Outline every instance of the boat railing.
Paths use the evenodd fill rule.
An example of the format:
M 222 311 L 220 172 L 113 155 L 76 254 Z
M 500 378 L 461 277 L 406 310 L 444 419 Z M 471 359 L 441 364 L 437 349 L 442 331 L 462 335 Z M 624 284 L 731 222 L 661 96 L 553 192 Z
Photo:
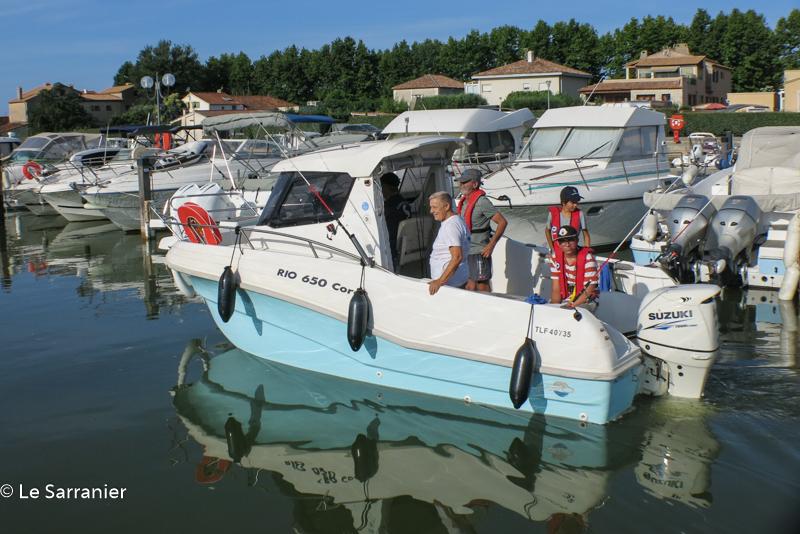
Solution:
M 259 209 L 257 205 L 247 200 L 241 191 L 235 190 L 226 191 L 223 190 L 209 193 L 196 193 L 174 194 L 169 200 L 164 209 L 164 213 L 173 213 L 179 206 L 175 202 L 195 198 L 225 198 L 240 197 L 242 201 L 241 205 L 228 206 L 223 208 L 203 208 L 210 214 L 224 212 L 240 212 L 244 210 L 249 210 L 256 217 L 259 213 Z M 256 201 L 259 192 L 256 190 Z
M 172 215 L 164 216 L 157 214 L 162 220 L 167 228 L 171 230 L 175 236 L 184 241 L 189 241 L 188 237 L 179 234 L 176 228 L 203 229 L 201 228 L 233 231 L 237 236 L 236 241 L 229 245 L 234 246 L 241 246 L 242 241 L 246 241 L 251 250 L 269 250 L 268 239 L 254 239 L 253 234 L 264 235 L 292 241 L 298 245 L 308 247 L 315 258 L 320 259 L 319 250 L 325 250 L 362 264 L 362 259 L 360 255 L 349 252 L 330 244 L 321 242 L 305 237 L 286 233 L 262 227 L 223 224 L 183 223 Z M 373 267 L 384 270 L 386 269 L 375 263 Z M 256 246 L 254 241 L 260 241 L 261 247 Z M 241 241 L 238 236 L 242 237 Z

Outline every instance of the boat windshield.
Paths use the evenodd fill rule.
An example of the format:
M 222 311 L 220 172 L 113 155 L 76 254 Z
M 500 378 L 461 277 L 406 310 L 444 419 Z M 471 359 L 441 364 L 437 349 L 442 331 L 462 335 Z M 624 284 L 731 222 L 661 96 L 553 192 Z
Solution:
M 341 216 L 355 180 L 348 173 L 324 172 L 305 172 L 302 176 L 296 172 L 284 172 L 279 175 L 257 225 L 268 225 L 275 228 L 312 224 L 331 221 Z M 334 213 L 329 212 L 326 206 Z M 311 187 L 307 183 L 307 179 Z
M 535 129 L 533 135 L 521 152 L 519 159 L 553 158 L 560 159 L 606 158 L 612 155 L 613 150 L 622 131 L 620 128 L 602 128 L 588 127 L 584 128 L 570 127 L 561 127 L 559 128 L 543 128 Z
M 248 139 L 236 150 L 237 157 L 243 157 L 247 158 L 254 157 L 270 157 L 274 158 L 282 156 L 283 152 L 279 146 L 274 142 L 262 139 Z

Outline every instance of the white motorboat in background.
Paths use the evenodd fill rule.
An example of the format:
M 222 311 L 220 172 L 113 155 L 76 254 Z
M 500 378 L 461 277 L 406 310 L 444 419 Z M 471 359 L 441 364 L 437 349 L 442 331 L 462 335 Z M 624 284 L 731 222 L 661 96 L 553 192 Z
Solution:
M 545 251 L 503 237 L 494 251 L 493 294 L 444 287 L 431 297 L 427 278 L 411 266 L 427 259 L 434 221 L 426 214 L 429 193 L 453 188 L 447 165 L 465 139 L 419 136 L 322 149 L 280 162 L 272 169 L 279 177 L 255 226 L 219 227 L 210 215 L 197 210 L 184 239 L 172 245 L 165 259 L 181 289 L 203 296 L 219 328 L 237 347 L 263 358 L 339 377 L 493 406 L 516 406 L 526 411 L 603 424 L 625 414 L 638 392 L 699 398 L 719 346 L 714 301 L 719 288 L 710 285 L 678 286 L 657 267 L 614 266 L 619 290 L 602 293 L 596 313 L 570 310 L 554 305 L 533 305 L 525 300 L 532 293 L 549 294 L 551 278 Z M 379 176 L 390 171 L 402 172 L 418 192 L 414 215 L 400 224 L 398 238 L 401 248 L 396 267 L 390 247 Z M 646 270 L 655 274 L 637 278 Z M 672 333 L 680 328 L 679 341 Z
M 592 246 L 605 246 L 619 244 L 645 213 L 642 197 L 645 192 L 674 179 L 670 174 L 664 146 L 664 114 L 648 109 L 619 104 L 597 106 L 565 107 L 546 111 L 533 126 L 533 134 L 513 164 L 485 178 L 483 188 L 494 204 L 510 222 L 505 232 L 509 237 L 528 243 L 544 243 L 548 207 L 560 204 L 560 190 L 567 185 L 575 186 L 583 198 L 581 204 L 592 238 Z
M 757 127 L 744 135 L 734 167 L 719 171 L 685 190 L 664 194 L 658 191 L 645 195 L 645 202 L 651 209 L 640 230 L 632 239 L 631 246 L 636 261 L 642 265 L 657 261 L 684 282 L 696 281 L 777 289 L 786 283 L 781 292 L 790 298 L 794 295 L 800 275 L 800 215 L 800 127 Z M 787 270 L 793 274 L 785 278 Z
M 383 129 L 382 134 L 391 139 L 396 139 L 410 136 L 443 135 L 466 138 L 471 142 L 458 149 L 453 155 L 453 173 L 458 176 L 468 167 L 477 167 L 486 172 L 498 169 L 501 164 L 511 162 L 522 149 L 524 144 L 523 136 L 536 120 L 532 112 L 526 108 L 511 112 L 505 112 L 488 109 L 475 108 L 471 109 L 418 110 L 404 112 L 396 117 Z

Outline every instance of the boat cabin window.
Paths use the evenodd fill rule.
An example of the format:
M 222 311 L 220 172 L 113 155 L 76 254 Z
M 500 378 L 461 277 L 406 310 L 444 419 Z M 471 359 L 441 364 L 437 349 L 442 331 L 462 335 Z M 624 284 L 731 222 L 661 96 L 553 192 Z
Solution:
M 658 130 L 656 126 L 646 126 L 644 127 L 624 128 L 622 136 L 614 154 L 614 159 L 633 159 L 650 158 L 657 150 L 657 138 Z
M 281 157 L 283 152 L 279 146 L 274 142 L 262 139 L 248 139 L 238 148 L 236 155 L 241 158 L 260 157 Z
M 286 172 L 279 175 L 266 205 L 259 220 L 258 225 L 268 225 L 275 228 L 329 222 L 341 216 L 355 180 L 348 173 L 322 172 L 305 172 L 302 177 L 298 172 Z M 327 208 L 331 209 L 332 215 Z
M 473 142 L 463 149 L 459 149 L 454 157 L 454 161 L 491 161 L 495 160 L 498 154 L 506 155 L 515 153 L 515 142 L 513 137 L 509 131 L 503 130 L 504 131 L 486 132 L 475 132 L 469 133 L 465 136 Z
M 610 156 L 621 130 L 617 128 L 578 128 L 564 127 L 562 128 L 543 128 L 535 129 L 531 138 L 520 154 L 520 159 L 548 158 L 563 159 L 606 158 Z

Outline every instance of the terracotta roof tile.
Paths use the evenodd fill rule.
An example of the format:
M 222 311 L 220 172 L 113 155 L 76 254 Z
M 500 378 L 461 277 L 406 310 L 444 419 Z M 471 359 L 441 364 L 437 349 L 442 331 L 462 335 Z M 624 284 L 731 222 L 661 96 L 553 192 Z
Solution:
M 643 79 L 621 80 L 609 80 L 596 84 L 584 87 L 579 90 L 580 93 L 591 93 L 593 90 L 595 94 L 636 90 L 681 89 L 683 78 L 663 78 L 661 79 Z
M 22 99 L 17 99 L 9 100 L 9 103 L 16 103 L 25 102 L 38 95 L 41 91 L 46 90 L 52 89 L 53 86 L 54 85 L 48 82 L 41 85 L 22 93 Z
M 591 76 L 590 73 L 559 64 L 540 58 L 534 58 L 533 62 L 529 62 L 525 59 L 512 63 L 474 74 L 473 78 L 480 77 L 528 74 L 560 73 L 575 74 L 587 76 Z
M 134 87 L 133 84 L 128 83 L 121 85 L 113 86 L 98 92 L 101 94 L 111 94 L 120 93 L 130 88 Z
M 89 92 L 90 93 L 81 93 L 80 95 L 82 99 L 92 101 L 122 101 L 121 93 L 110 94 L 106 94 Z
M 0 134 L 5 134 L 18 128 L 25 125 L 27 123 L 19 122 L 7 122 L 0 125 Z
M 267 95 L 242 95 L 235 98 L 244 105 L 247 110 L 273 110 L 281 108 L 287 108 L 296 107 L 297 105 L 279 98 L 274 97 Z
M 627 63 L 626 66 L 633 67 L 670 66 L 695 65 L 706 59 L 706 56 L 700 55 L 679 55 L 664 56 L 650 56 Z
M 427 74 L 415 79 L 396 85 L 391 89 L 398 90 L 413 89 L 436 88 L 443 88 L 464 89 L 464 83 L 442 75 Z
M 191 94 L 209 104 L 230 105 L 241 105 L 242 103 L 235 97 L 223 92 L 191 92 Z

